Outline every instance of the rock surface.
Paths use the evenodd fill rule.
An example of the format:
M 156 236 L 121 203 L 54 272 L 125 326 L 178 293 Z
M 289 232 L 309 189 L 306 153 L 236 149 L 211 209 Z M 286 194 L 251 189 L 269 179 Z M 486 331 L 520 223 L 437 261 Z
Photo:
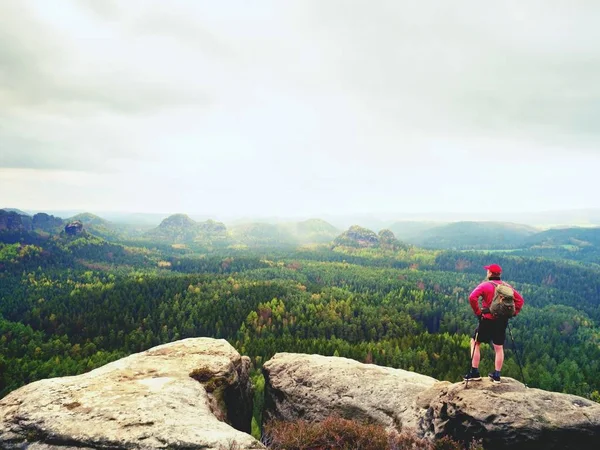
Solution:
M 487 379 L 471 382 L 467 388 L 464 383 L 437 382 L 432 378 L 407 371 L 359 363 L 350 359 L 312 355 L 279 353 L 264 365 L 265 381 L 265 420 L 276 419 L 290 421 L 302 418 L 311 421 L 320 421 L 329 416 L 334 416 L 380 424 L 390 429 L 415 432 L 419 436 L 434 440 L 447 435 L 458 441 L 470 442 L 473 438 L 482 439 L 485 450 L 512 449 L 520 450 L 555 449 L 596 449 L 600 440 L 600 404 L 576 396 L 528 388 L 512 378 L 503 377 L 501 384 L 495 384 Z
M 156 239 L 167 240 L 174 243 L 209 242 L 213 239 L 220 241 L 226 238 L 227 234 L 227 229 L 224 223 L 208 220 L 204 222 L 196 222 L 188 216 L 184 214 L 174 214 L 164 219 L 158 227 L 148 231 L 145 236 Z
M 391 429 L 404 430 L 417 428 L 418 412 L 414 404 L 418 394 L 434 385 L 435 379 L 412 372 L 367 364 L 344 358 L 302 354 L 278 353 L 262 367 L 265 377 L 265 410 L 263 416 L 264 420 L 276 419 L 290 421 L 301 418 L 312 421 L 319 421 L 334 414 L 343 418 L 377 423 Z
M 75 220 L 65 225 L 65 233 L 68 235 L 73 236 L 81 234 L 84 230 L 83 224 L 80 220 Z
M 82 375 L 37 381 L 14 391 L 0 401 L 0 448 L 40 450 L 61 449 L 153 449 L 157 448 L 182 449 L 229 450 L 235 442 L 237 449 L 255 449 L 264 448 L 259 442 L 244 432 L 250 429 L 252 395 L 248 373 L 250 363 L 248 357 L 241 357 L 233 347 L 225 341 L 206 338 L 193 338 L 162 345 L 111 363 Z
M 600 404 L 577 396 L 552 392 L 529 388 L 514 379 L 504 377 L 501 384 L 495 384 L 487 379 L 470 383 L 466 389 L 464 383 L 438 383 L 432 388 L 418 395 L 417 404 L 421 409 L 420 429 L 418 433 L 431 439 L 449 435 L 458 440 L 469 441 L 473 438 L 482 439 L 485 450 L 492 450 L 509 448 L 517 450 L 532 449 L 597 449 L 600 441 Z
M 32 221 L 32 225 L 33 229 L 38 230 L 49 232 L 54 232 L 58 231 L 62 228 L 63 222 L 61 218 L 51 215 L 44 213 L 38 213 L 33 216 Z
M 5 231 L 21 232 L 26 231 L 30 231 L 32 226 L 32 221 L 31 217 L 19 214 L 17 212 L 0 209 L 0 232 Z
M 334 246 L 340 245 L 341 246 L 346 246 L 364 248 L 377 247 L 379 244 L 379 238 L 377 234 L 371 230 L 361 227 L 357 225 L 353 225 L 334 240 Z
M 402 248 L 407 248 L 407 246 L 399 241 L 391 230 L 387 229 L 379 230 L 378 236 L 379 240 L 379 246 L 381 249 L 388 250 L 396 251 Z

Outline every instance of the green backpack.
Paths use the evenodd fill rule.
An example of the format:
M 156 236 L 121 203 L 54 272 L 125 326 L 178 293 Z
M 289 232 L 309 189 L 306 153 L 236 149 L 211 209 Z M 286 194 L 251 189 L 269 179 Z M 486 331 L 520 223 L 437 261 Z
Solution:
M 507 319 L 512 317 L 515 315 L 514 290 L 511 286 L 503 282 L 499 284 L 490 281 L 495 287 L 494 297 L 490 306 L 490 312 L 494 317 L 502 319 L 506 318 Z

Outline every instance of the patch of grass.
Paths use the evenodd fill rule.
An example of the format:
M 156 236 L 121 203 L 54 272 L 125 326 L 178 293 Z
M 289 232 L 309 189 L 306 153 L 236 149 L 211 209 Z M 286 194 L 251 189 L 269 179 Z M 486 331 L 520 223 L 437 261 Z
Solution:
M 202 383 L 204 383 L 208 381 L 212 378 L 213 378 L 213 372 L 207 367 L 202 367 L 195 369 L 190 372 L 189 376 L 194 379 Z

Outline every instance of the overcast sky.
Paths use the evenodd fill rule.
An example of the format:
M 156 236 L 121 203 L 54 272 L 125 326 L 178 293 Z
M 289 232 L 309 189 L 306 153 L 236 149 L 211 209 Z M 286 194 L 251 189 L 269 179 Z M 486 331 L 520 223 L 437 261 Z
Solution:
M 271 215 L 303 217 L 329 214 L 446 211 L 532 211 L 600 207 L 600 2 L 595 0 L 339 1 L 320 0 L 222 1 L 0 0 L 0 206 L 34 210 L 122 211 L 203 214 L 222 216 Z

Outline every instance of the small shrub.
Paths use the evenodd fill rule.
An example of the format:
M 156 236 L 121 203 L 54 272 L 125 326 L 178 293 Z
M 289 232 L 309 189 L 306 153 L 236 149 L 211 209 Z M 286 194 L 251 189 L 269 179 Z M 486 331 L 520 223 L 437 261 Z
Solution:
M 390 436 L 390 444 L 388 448 L 390 450 L 432 450 L 432 446 L 431 442 L 425 439 L 417 437 L 414 433 L 403 432 L 405 433 L 392 433 Z
M 483 444 L 481 440 L 477 440 L 473 439 L 470 444 L 468 448 L 468 450 L 484 450 Z
M 462 444 L 455 441 L 446 436 L 445 436 L 433 442 L 433 450 L 464 450 L 464 446 Z
M 271 450 L 410 450 L 465 450 L 484 450 L 479 441 L 473 441 L 468 447 L 446 436 L 432 443 L 411 433 L 388 433 L 383 426 L 357 422 L 336 417 L 330 417 L 321 422 L 311 422 L 300 420 L 294 422 L 272 421 L 265 425 L 264 430 L 263 443 Z
M 210 379 L 212 380 L 207 381 L 205 385 L 204 385 L 206 392 L 211 393 L 215 391 L 218 387 L 218 385 L 214 379 Z
M 383 427 L 375 425 L 367 425 L 335 417 L 330 417 L 319 423 L 312 423 L 302 420 L 294 422 L 273 421 L 266 425 L 264 430 L 266 439 L 270 449 L 277 450 L 350 450 L 358 449 L 365 450 L 387 450 L 389 445 L 387 433 Z

